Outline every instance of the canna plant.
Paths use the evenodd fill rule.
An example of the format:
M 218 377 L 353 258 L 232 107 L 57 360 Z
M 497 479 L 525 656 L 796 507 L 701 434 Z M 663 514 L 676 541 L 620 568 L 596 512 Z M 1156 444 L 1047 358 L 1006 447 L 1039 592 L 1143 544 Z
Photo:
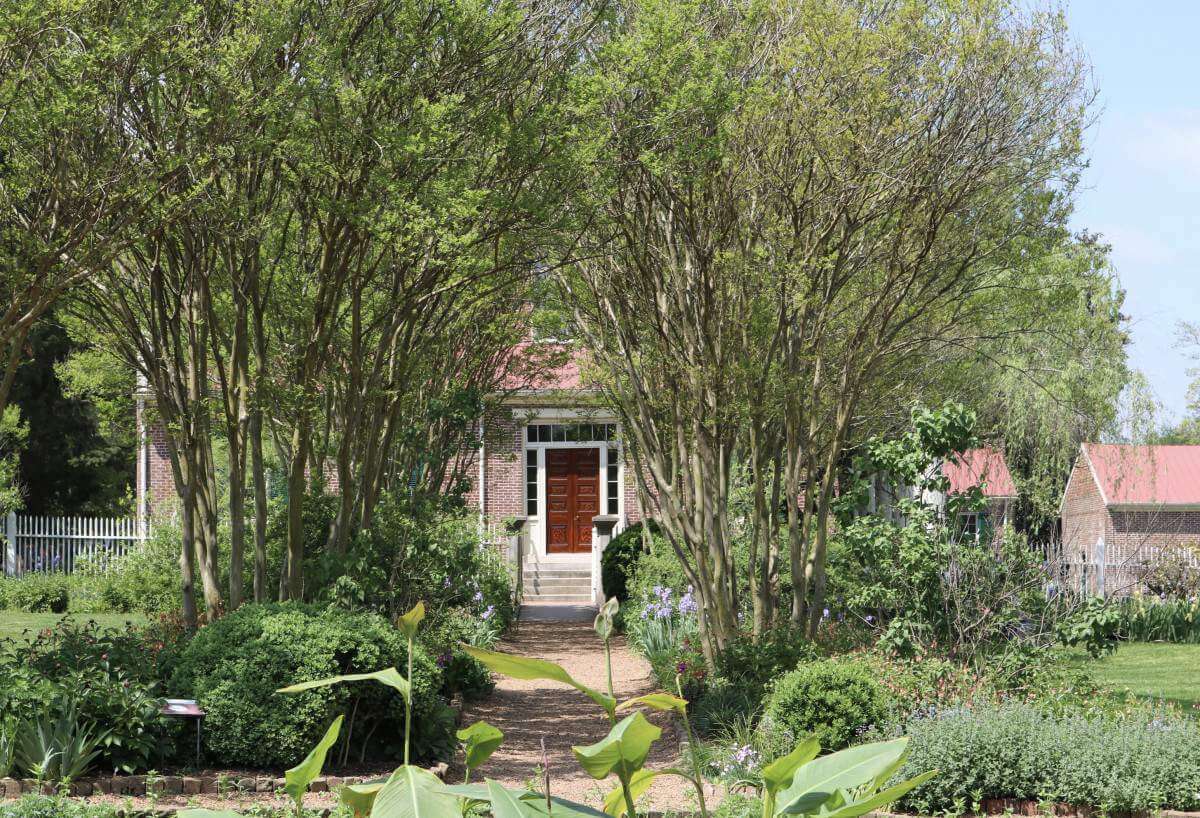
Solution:
M 484 763 L 490 757 L 503 741 L 503 732 L 484 721 L 478 721 L 466 728 L 459 730 L 456 735 L 459 740 L 463 743 L 465 756 L 464 760 L 466 769 L 464 783 L 469 783 L 472 772 Z
M 610 643 L 617 603 L 612 599 L 602 607 L 594 627 L 605 643 L 608 692 L 594 690 L 571 677 L 560 665 L 544 660 L 517 656 L 464 645 L 465 650 L 495 672 L 521 679 L 540 679 L 560 682 L 580 691 L 604 711 L 610 722 L 609 735 L 594 744 L 571 748 L 582 768 L 599 781 L 615 776 L 618 785 L 604 798 L 603 810 L 553 796 L 547 781 L 545 793 L 507 788 L 490 779 L 472 784 L 469 777 L 502 745 L 503 733 L 485 722 L 478 722 L 458 732 L 465 754 L 467 777 L 463 785 L 447 786 L 431 773 L 409 763 L 409 731 L 406 725 L 404 763 L 385 779 L 341 788 L 339 800 L 359 818 L 462 818 L 484 805 L 497 818 L 637 818 L 635 802 L 660 775 L 676 775 L 694 783 L 703 815 L 707 816 L 700 765 L 687 719 L 687 702 L 680 696 L 655 693 L 617 702 L 613 688 Z M 896 800 L 934 775 L 933 770 L 889 787 L 889 782 L 904 763 L 908 739 L 863 745 L 821 757 L 815 738 L 803 739 L 791 753 L 764 768 L 762 777 L 763 817 L 808 816 L 815 818 L 857 818 Z M 622 711 L 645 707 L 675 714 L 682 719 L 692 747 L 692 770 L 650 769 L 643 765 L 662 731 L 638 711 L 617 720 Z M 346 682 L 373 681 L 393 687 L 405 699 L 407 716 L 411 717 L 411 657 L 417 630 L 425 611 L 420 603 L 396 622 L 409 639 L 409 673 L 403 676 L 394 668 L 300 683 L 278 691 L 287 694 Z M 297 818 L 301 817 L 303 793 L 322 770 L 329 749 L 336 743 L 342 722 L 340 715 L 306 759 L 286 774 L 287 790 L 295 802 Z M 179 818 L 242 818 L 236 812 L 197 809 L 180 811 Z
M 556 681 L 574 687 L 602 708 L 610 720 L 610 733 L 596 744 L 571 749 L 586 773 L 599 780 L 614 776 L 619 784 L 605 797 L 603 814 L 615 818 L 637 818 L 635 802 L 660 775 L 674 775 L 690 781 L 696 789 L 702 816 L 707 816 L 701 768 L 683 697 L 658 692 L 617 703 L 613 686 L 610 643 L 618 601 L 608 600 L 597 615 L 595 630 L 605 644 L 608 693 L 594 690 L 572 678 L 561 666 L 544 660 L 522 657 L 463 645 L 464 649 L 494 672 L 520 679 Z M 792 752 L 767 766 L 763 772 L 763 817 L 808 816 L 823 818 L 856 818 L 893 802 L 934 775 L 933 770 L 889 786 L 889 782 L 904 763 L 907 752 L 907 738 L 858 746 L 822 757 L 815 737 L 804 738 Z M 447 791 L 491 804 L 494 818 L 532 818 L 537 815 L 597 812 L 589 807 L 559 801 L 546 792 L 544 803 L 534 793 L 509 791 L 490 780 L 485 787 L 451 787 Z M 638 711 L 617 722 L 618 712 L 640 706 L 677 714 L 688 734 L 692 769 L 647 769 L 643 764 L 661 732 Z

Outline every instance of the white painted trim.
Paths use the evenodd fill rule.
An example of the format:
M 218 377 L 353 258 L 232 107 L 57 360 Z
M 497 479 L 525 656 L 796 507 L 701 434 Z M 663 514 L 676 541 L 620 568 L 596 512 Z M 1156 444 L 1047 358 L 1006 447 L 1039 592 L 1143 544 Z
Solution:
M 618 419 L 615 415 L 600 408 L 586 408 L 552 407 L 542 408 L 530 407 L 527 413 L 521 413 L 520 417 L 524 419 L 525 424 L 559 420 L 585 420 L 595 423 L 617 423 Z M 514 409 L 514 417 L 518 414 Z
M 479 478 L 478 498 L 481 528 L 485 528 L 487 524 L 486 497 L 487 478 L 486 463 L 486 436 L 483 417 L 478 421 L 479 439 L 478 455 L 479 463 Z
M 537 451 L 538 479 L 537 515 L 528 519 L 531 542 L 530 554 L 535 563 L 543 561 L 589 563 L 593 553 L 548 555 L 545 528 L 547 492 L 546 450 L 554 448 L 567 449 L 599 448 L 599 512 L 602 516 L 608 513 L 607 453 L 610 448 L 616 450 L 618 459 L 618 502 L 617 515 L 620 519 L 613 531 L 613 537 L 625 529 L 625 470 L 623 440 L 623 429 L 618 419 L 611 415 L 573 408 L 550 408 L 519 416 L 524 420 L 520 429 L 521 451 L 522 510 L 527 510 L 527 486 L 526 473 L 528 450 Z M 569 421 L 585 421 L 593 423 L 611 423 L 616 426 L 615 439 L 604 441 L 529 442 L 526 427 L 531 423 L 553 421 L 558 419 Z M 594 552 L 598 537 L 593 526 L 592 539 Z

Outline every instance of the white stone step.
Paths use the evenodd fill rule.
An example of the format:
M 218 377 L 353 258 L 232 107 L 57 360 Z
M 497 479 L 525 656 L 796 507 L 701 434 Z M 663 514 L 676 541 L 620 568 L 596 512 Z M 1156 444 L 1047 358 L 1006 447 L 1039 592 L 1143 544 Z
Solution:
M 549 594 L 527 595 L 524 601 L 535 603 L 557 603 L 583 605 L 591 605 L 591 593 L 584 594 Z
M 581 594 L 592 589 L 592 582 L 578 582 L 573 579 L 526 579 L 523 586 L 527 591 L 531 589 L 538 591 L 576 591 Z
M 582 580 L 590 583 L 591 577 L 591 571 L 572 571 L 552 570 L 550 571 L 540 570 L 538 571 L 528 571 L 524 572 L 524 577 L 527 578 L 533 577 L 545 579 L 574 580 Z

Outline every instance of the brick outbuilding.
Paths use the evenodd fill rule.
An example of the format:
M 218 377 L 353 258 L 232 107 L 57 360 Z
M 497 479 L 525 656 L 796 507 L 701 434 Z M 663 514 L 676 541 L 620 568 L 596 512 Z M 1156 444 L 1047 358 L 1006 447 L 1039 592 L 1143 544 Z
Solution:
M 1146 446 L 1085 443 L 1073 468 L 1061 504 L 1062 558 L 1073 583 L 1087 592 L 1107 595 L 1128 593 L 1140 587 L 1139 576 L 1144 567 L 1170 553 L 1183 554 L 1195 564 L 1196 556 L 1190 546 L 1200 545 L 1200 446 Z

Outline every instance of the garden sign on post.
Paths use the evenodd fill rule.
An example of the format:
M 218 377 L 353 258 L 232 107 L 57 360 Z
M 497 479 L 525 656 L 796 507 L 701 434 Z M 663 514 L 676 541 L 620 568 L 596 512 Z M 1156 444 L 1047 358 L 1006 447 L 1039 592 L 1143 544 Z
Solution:
M 195 759 L 197 767 L 199 767 L 201 754 L 201 733 L 203 721 L 207 712 L 199 708 L 197 701 L 189 699 L 166 699 L 159 712 L 164 716 L 169 717 L 194 719 L 196 724 L 196 732 Z

